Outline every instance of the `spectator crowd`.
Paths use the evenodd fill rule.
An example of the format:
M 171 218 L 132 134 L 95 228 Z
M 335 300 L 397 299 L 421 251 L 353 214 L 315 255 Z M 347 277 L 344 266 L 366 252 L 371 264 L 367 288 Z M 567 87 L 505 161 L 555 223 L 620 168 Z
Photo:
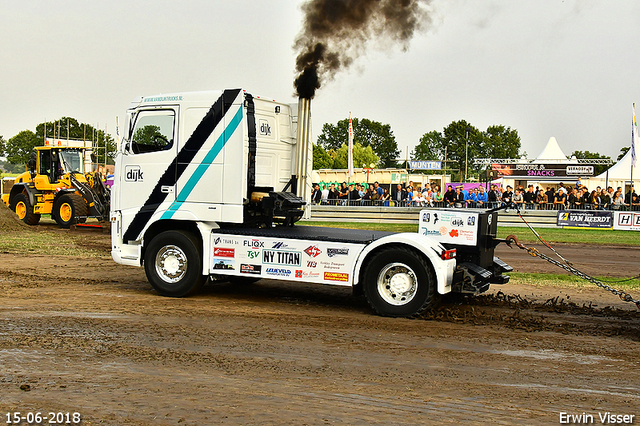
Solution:
M 640 202 L 633 187 L 625 194 L 620 186 L 614 191 L 613 187 L 602 188 L 599 186 L 591 191 L 578 180 L 574 186 L 566 186 L 561 182 L 557 188 L 528 185 L 526 189 L 520 186 L 514 189 L 508 184 L 505 189 L 500 185 L 491 184 L 488 192 L 482 184 L 469 190 L 464 190 L 462 185 L 449 185 L 443 193 L 439 185 L 427 183 L 423 187 L 410 181 L 404 184 L 391 185 L 391 190 L 376 182 L 372 185 L 363 183 L 348 184 L 344 182 L 338 186 L 334 183 L 328 184 L 315 184 L 312 196 L 312 203 L 325 205 L 376 206 L 397 206 L 471 208 L 494 208 L 513 203 L 525 209 L 548 210 L 580 209 L 593 210 L 640 210 Z

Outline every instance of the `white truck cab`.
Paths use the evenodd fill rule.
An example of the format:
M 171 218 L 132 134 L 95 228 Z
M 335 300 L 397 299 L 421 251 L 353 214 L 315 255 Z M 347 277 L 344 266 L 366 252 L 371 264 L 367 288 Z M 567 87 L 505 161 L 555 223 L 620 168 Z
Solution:
M 111 207 L 112 235 L 112 257 L 117 263 L 144 267 L 151 284 L 161 295 L 179 297 L 195 293 L 209 276 L 221 277 L 234 282 L 270 279 L 350 286 L 363 291 L 375 312 L 390 316 L 410 316 L 418 314 L 432 305 L 435 295 L 456 291 L 476 293 L 486 290 L 490 282 L 503 283 L 509 278 L 500 274 L 510 269 L 503 263 L 493 261 L 495 223 L 482 231 L 489 236 L 476 238 L 475 244 L 486 244 L 491 253 L 478 256 L 480 249 L 462 248 L 469 258 L 462 267 L 456 258 L 458 247 L 423 233 L 396 233 L 350 230 L 293 225 L 302 216 L 307 185 L 306 171 L 311 171 L 311 145 L 296 137 L 299 116 L 303 115 L 295 106 L 252 95 L 241 89 L 222 90 L 142 97 L 132 102 L 127 112 L 125 133 L 117 152 Z M 477 233 L 481 222 L 490 222 L 495 213 L 484 213 L 474 225 Z M 473 264 L 481 258 L 483 265 Z

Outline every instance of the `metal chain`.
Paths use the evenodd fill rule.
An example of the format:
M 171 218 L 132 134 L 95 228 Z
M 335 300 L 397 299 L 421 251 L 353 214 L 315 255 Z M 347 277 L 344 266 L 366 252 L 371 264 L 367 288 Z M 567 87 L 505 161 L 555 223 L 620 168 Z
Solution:
M 636 300 L 628 293 L 622 290 L 618 290 L 580 271 L 572 266 L 569 262 L 562 263 L 540 252 L 536 249 L 527 247 L 520 243 L 515 235 L 509 235 L 506 239 L 507 245 L 511 246 L 511 242 L 520 248 L 528 252 L 528 254 L 534 257 L 539 257 L 575 275 L 592 283 L 599 287 L 604 289 L 618 296 L 622 300 L 626 302 L 633 302 L 640 310 L 640 300 Z

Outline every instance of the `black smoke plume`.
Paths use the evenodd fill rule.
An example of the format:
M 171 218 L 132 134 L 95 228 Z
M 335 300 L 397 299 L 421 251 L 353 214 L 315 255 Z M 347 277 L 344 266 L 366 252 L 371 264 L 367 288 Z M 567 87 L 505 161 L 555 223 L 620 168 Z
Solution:
M 297 75 L 294 84 L 298 96 L 309 99 L 313 98 L 317 89 L 326 81 L 332 79 L 339 70 L 349 67 L 355 58 L 364 52 L 364 47 L 368 41 L 378 37 L 384 42 L 390 41 L 401 44 L 403 50 L 407 49 L 409 41 L 414 33 L 429 22 L 427 7 L 430 0 L 308 0 L 302 6 L 304 17 L 303 29 L 295 41 L 294 48 L 298 53 L 296 64 Z

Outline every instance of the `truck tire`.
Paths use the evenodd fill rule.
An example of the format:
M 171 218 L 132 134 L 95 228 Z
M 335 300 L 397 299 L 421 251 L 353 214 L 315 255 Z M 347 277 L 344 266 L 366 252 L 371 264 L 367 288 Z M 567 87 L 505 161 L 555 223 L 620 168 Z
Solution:
M 19 193 L 13 197 L 11 204 L 11 208 L 17 215 L 20 220 L 29 225 L 36 225 L 40 220 L 41 214 L 34 214 L 33 207 L 28 196 L 24 193 Z
M 371 308 L 379 315 L 394 317 L 414 317 L 422 313 L 433 304 L 436 292 L 435 275 L 430 265 L 423 255 L 411 249 L 402 247 L 395 247 L 381 250 L 373 255 L 366 264 L 364 274 L 364 293 Z
M 80 195 L 73 193 L 68 194 L 65 194 L 56 199 L 52 211 L 52 217 L 57 222 L 60 227 L 67 229 L 72 225 L 76 223 L 78 216 L 88 216 L 88 207 L 84 199 Z
M 144 259 L 144 265 L 147 278 L 155 290 L 161 295 L 171 297 L 183 297 L 193 294 L 199 290 L 206 280 L 206 276 L 202 276 L 202 257 L 199 243 L 192 234 L 181 231 L 165 231 L 152 239 L 145 252 Z

